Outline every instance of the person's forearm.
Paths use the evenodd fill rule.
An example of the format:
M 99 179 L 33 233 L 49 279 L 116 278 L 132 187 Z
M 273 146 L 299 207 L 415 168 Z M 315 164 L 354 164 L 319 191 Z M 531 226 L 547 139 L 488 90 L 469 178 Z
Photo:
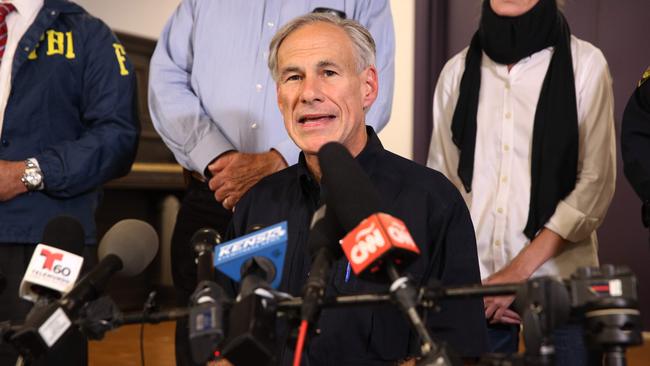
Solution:
M 508 266 L 513 270 L 522 281 L 528 279 L 541 266 L 547 261 L 556 255 L 560 251 L 562 246 L 566 241 L 559 235 L 548 228 L 544 228 L 540 232 L 512 261 Z

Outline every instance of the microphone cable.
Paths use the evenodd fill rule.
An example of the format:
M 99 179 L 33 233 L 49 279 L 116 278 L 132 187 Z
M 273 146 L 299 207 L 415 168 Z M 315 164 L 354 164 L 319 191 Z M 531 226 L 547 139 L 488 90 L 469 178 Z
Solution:
M 307 333 L 308 327 L 308 321 L 305 319 L 300 322 L 299 332 L 296 345 L 294 356 L 293 366 L 300 366 L 301 358 Z
M 156 306 L 155 302 L 155 298 L 157 294 L 155 290 L 150 292 L 146 301 L 144 304 L 142 314 L 143 319 L 146 319 L 150 313 L 154 310 Z M 140 323 L 140 333 L 139 335 L 141 366 L 145 366 L 145 361 L 144 338 L 144 333 L 145 321 Z

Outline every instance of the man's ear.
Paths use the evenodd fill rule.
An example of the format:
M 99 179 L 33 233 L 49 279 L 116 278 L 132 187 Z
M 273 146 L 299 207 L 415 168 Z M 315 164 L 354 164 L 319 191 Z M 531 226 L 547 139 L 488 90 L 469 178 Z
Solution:
M 278 82 L 276 82 L 276 97 L 278 106 L 281 113 L 282 116 L 283 114 L 283 105 L 281 101 L 280 94 L 280 87 Z
M 377 97 L 378 93 L 378 74 L 375 66 L 370 64 L 361 74 L 362 83 L 363 103 L 363 109 L 366 110 L 373 104 Z

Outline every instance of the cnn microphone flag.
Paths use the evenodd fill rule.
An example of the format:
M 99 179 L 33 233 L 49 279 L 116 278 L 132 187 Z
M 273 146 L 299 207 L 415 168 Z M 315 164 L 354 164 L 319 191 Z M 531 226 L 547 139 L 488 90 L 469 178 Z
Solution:
M 349 260 L 350 266 L 356 275 L 368 270 L 368 266 L 373 266 L 369 269 L 372 273 L 374 268 L 378 269 L 381 262 L 381 257 L 392 251 L 408 252 L 414 254 L 419 254 L 420 252 L 403 221 L 390 215 L 380 212 L 369 216 L 365 219 L 344 237 L 341 243 L 346 256 Z

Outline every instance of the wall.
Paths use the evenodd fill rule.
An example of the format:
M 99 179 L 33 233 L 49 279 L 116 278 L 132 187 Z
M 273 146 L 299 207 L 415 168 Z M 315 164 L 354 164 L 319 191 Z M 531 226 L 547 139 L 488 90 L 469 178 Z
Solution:
M 179 3 L 179 0 L 73 0 L 73 1 L 82 6 L 90 13 L 104 20 L 112 29 L 129 33 L 136 35 L 153 39 L 157 39 L 164 25 Z
M 412 143 L 413 89 L 412 85 L 413 81 L 414 27 L 414 0 L 390 0 L 396 33 L 395 87 L 391 121 L 380 135 L 386 147 L 396 153 L 408 158 L 412 157 Z M 166 21 L 173 12 L 180 0 L 74 0 L 92 14 L 101 18 L 114 30 L 125 32 L 153 39 L 157 39 Z

